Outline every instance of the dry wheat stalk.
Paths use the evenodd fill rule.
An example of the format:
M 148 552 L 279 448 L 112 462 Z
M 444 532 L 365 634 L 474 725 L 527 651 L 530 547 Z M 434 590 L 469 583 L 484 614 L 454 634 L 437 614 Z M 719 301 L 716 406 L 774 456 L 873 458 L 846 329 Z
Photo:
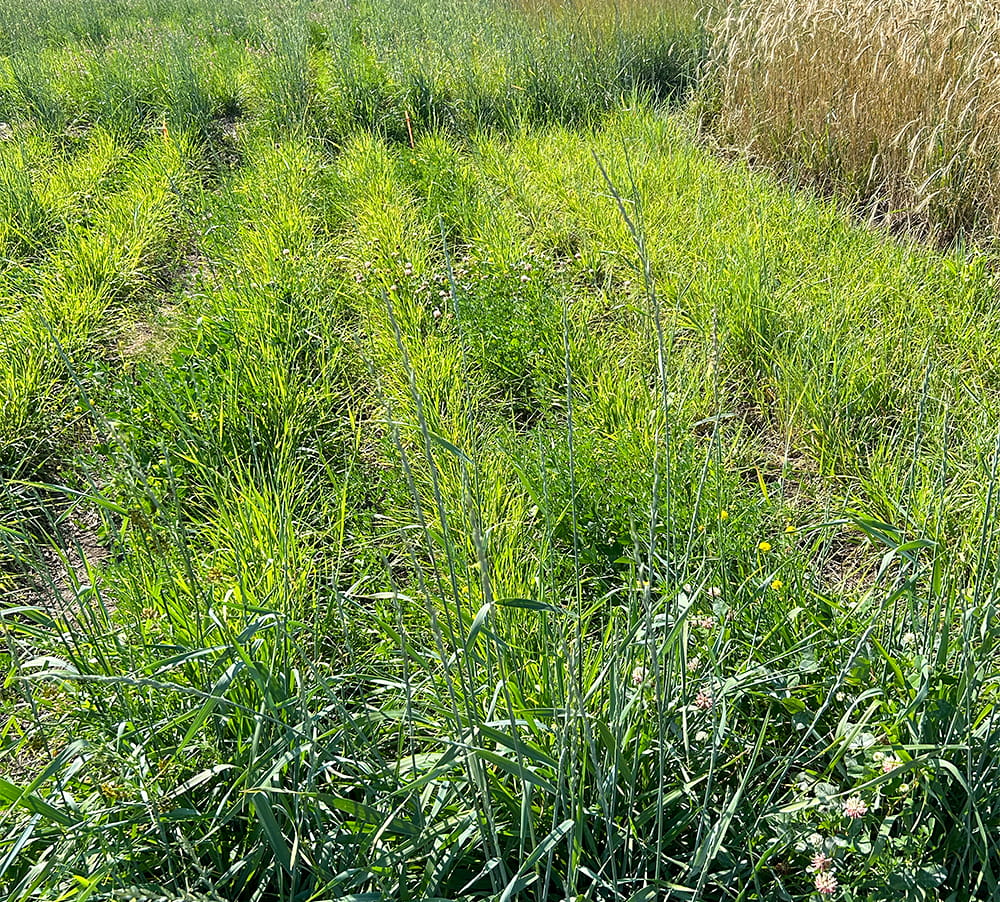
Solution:
M 721 134 L 747 148 L 753 155 L 786 164 L 798 175 L 827 188 L 845 191 L 885 218 L 922 224 L 943 239 L 971 229 L 995 231 L 1000 223 L 1000 9 L 987 0 L 758 0 L 734 6 L 712 24 L 716 39 L 712 63 Z

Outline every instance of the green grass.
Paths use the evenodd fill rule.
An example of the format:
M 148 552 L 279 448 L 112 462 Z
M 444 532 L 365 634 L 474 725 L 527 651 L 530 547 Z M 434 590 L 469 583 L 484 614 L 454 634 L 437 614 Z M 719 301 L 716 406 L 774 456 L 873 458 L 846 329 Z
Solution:
M 247 115 L 266 132 L 306 131 L 338 146 L 359 125 L 404 143 L 412 131 L 445 129 L 462 134 L 487 128 L 505 130 L 552 121 L 587 123 L 632 92 L 650 93 L 659 99 L 681 95 L 690 87 L 706 44 L 690 3 L 641 22 L 606 9 L 582 10 L 568 22 L 473 0 L 413 0 L 393 5 L 342 0 L 270 0 L 261 7 L 241 0 L 205 5 L 178 0 L 107 2 L 86 7 L 64 0 L 10 6 L 0 69 L 0 119 L 32 118 L 59 132 L 96 123 L 126 135 L 164 123 L 210 138 L 227 137 L 227 125 Z
M 234 2 L 198 11 L 203 30 L 183 25 L 186 4 L 49 5 L 11 20 L 5 138 L 0 144 L 0 402 L 0 673 L 0 887 L 10 900 L 99 899 L 816 899 L 815 854 L 829 857 L 842 899 L 989 899 L 997 890 L 996 620 L 997 330 L 992 260 L 894 243 L 853 223 L 843 211 L 705 153 L 668 99 L 686 86 L 701 39 L 692 19 L 684 42 L 595 7 L 513 12 L 486 2 L 409 2 L 395 8 L 327 3 L 252 11 Z M 615 55 L 632 46 L 669 50 L 678 72 L 646 91 Z

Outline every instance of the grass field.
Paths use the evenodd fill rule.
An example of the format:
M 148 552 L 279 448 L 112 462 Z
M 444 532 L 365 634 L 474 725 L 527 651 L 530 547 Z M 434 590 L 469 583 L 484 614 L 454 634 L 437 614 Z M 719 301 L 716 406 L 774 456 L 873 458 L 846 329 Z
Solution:
M 26 1 L 0 11 L 0 897 L 13 900 L 743 900 L 987 900 L 1000 893 L 997 574 L 1000 344 L 995 257 L 988 243 L 943 249 L 893 239 L 856 222 L 854 201 L 824 200 L 704 146 L 705 123 L 723 140 L 740 113 L 718 79 L 723 15 L 687 4 L 458 0 L 257 4 L 187 0 Z

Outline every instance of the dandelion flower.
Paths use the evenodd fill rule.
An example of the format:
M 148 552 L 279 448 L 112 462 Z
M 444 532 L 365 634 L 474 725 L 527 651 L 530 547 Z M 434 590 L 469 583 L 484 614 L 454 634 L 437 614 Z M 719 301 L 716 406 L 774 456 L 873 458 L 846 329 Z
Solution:
M 723 509 L 724 510 L 721 510 L 719 514 L 719 518 L 720 520 L 724 520 L 728 519 L 729 516 L 728 511 Z
M 775 579 L 771 584 L 771 588 L 776 591 L 782 588 L 784 584 L 781 579 Z
M 846 817 L 853 819 L 862 818 L 868 811 L 868 807 L 864 800 L 857 794 L 848 798 L 844 803 L 843 808 L 843 812 Z
M 815 888 L 818 893 L 822 895 L 831 895 L 836 891 L 838 884 L 836 877 L 831 871 L 821 871 L 815 875 Z
M 762 541 L 758 543 L 758 549 L 762 552 L 768 552 L 772 549 L 772 545 L 766 541 Z
M 796 527 L 790 523 L 785 526 L 785 533 L 787 534 L 796 533 Z

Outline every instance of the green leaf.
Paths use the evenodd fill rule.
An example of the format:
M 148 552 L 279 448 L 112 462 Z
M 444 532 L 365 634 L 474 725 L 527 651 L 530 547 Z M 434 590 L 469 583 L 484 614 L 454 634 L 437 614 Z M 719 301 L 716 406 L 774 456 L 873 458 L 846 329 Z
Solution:
M 498 902 L 508 902 L 517 893 L 537 879 L 536 875 L 528 873 L 533 866 L 552 850 L 566 835 L 574 827 L 575 821 L 568 818 L 551 831 L 536 847 L 521 866 L 518 871 L 508 883 L 500 897 Z
M 485 628 L 492 606 L 492 602 L 486 602 L 478 611 L 474 619 L 464 646 L 466 653 L 471 652 L 479 635 Z
M 276 860 L 290 874 L 291 872 L 291 856 L 287 844 L 276 819 L 269 799 L 265 792 L 257 792 L 252 795 L 254 809 Z
M 493 764 L 499 768 L 524 782 L 535 785 L 553 794 L 557 793 L 556 786 L 549 780 L 529 768 L 496 753 L 482 749 L 477 749 L 475 754 Z
M 5 802 L 12 807 L 22 807 L 51 821 L 67 827 L 75 826 L 77 820 L 35 795 L 5 780 L 0 777 L 0 802 Z
M 544 611 L 554 613 L 561 613 L 560 609 L 546 603 L 531 599 L 515 598 L 509 599 L 497 599 L 495 602 L 498 606 L 537 611 Z

